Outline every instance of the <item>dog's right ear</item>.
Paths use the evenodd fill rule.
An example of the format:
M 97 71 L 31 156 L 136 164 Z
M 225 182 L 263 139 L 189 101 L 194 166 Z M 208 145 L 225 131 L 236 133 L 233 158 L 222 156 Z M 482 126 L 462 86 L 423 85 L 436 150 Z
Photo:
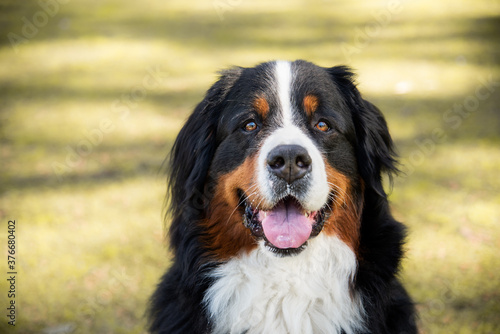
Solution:
M 241 74 L 242 68 L 236 67 L 221 72 L 219 79 L 207 92 L 203 100 L 197 106 L 179 133 L 171 150 L 168 173 L 169 193 L 167 200 L 169 204 L 169 212 L 174 219 L 185 213 L 184 208 L 196 208 L 200 211 L 203 199 L 204 187 L 209 167 L 216 148 L 216 138 L 217 125 L 221 112 L 224 108 L 223 101 L 230 90 Z
M 359 171 L 365 183 L 365 186 L 372 189 L 379 195 L 385 197 L 385 193 L 383 189 L 381 173 L 387 173 L 390 177 L 399 170 L 397 168 L 396 154 L 393 147 L 393 143 L 384 117 L 380 110 L 373 104 L 363 99 L 354 82 L 354 74 L 347 66 L 336 66 L 327 70 L 345 98 L 347 104 L 351 110 L 357 139 L 356 150 Z

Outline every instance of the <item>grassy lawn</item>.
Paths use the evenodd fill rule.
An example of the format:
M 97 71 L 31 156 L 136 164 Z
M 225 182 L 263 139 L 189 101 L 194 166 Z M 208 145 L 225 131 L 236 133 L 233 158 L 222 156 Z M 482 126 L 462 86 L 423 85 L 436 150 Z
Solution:
M 307 59 L 325 67 L 346 63 L 357 70 L 361 91 L 385 113 L 400 155 L 404 173 L 396 178 L 390 197 L 395 216 L 408 225 L 410 233 L 402 277 L 419 307 L 421 333 L 498 333 L 500 322 L 500 90 L 500 2 L 487 0 L 315 1 L 248 1 L 208 0 L 184 1 L 54 0 L 44 8 L 38 1 L 6 1 L 0 3 L 0 209 L 2 253 L 0 288 L 2 310 L 7 307 L 7 221 L 16 219 L 17 320 L 15 330 L 1 313 L 0 333 L 144 333 L 146 300 L 169 262 L 161 218 L 165 183 L 160 167 L 181 125 L 221 69 L 234 64 L 246 66 L 273 59 Z

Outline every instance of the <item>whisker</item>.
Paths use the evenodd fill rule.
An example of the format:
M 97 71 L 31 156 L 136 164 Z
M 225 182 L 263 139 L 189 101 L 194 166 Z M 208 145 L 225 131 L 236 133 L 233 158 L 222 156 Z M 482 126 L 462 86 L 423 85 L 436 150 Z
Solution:
M 237 211 L 238 207 L 244 203 L 245 201 L 249 200 L 250 197 L 258 192 L 258 190 L 256 190 L 254 191 L 240 199 L 236 206 L 231 213 L 226 222 L 226 224 L 229 222 L 232 217 L 233 214 Z M 250 190 L 253 188 L 257 188 L 257 185 L 259 185 L 255 183 L 249 187 L 249 191 Z
M 350 210 L 345 207 L 346 203 L 345 200 L 347 197 L 347 200 L 352 207 L 352 208 L 356 208 L 353 201 L 352 196 L 338 186 L 330 182 L 326 182 L 330 185 L 343 196 L 344 200 L 344 205 L 341 205 L 336 198 L 334 199 L 333 200 L 337 206 L 339 206 L 341 210 L 357 220 L 358 220 L 360 216 L 360 212 L 357 211 L 359 210 Z
M 328 182 L 326 183 L 332 186 L 337 189 L 339 193 L 343 196 L 344 200 L 346 197 L 347 199 L 353 207 L 355 207 L 354 202 L 351 196 L 344 190 L 337 185 L 330 182 Z M 346 203 L 344 202 L 344 204 L 348 204 Z

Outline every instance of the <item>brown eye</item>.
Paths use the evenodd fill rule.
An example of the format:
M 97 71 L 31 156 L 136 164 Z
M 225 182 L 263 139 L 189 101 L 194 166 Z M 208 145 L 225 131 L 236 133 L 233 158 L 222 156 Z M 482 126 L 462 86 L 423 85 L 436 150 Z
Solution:
M 328 124 L 324 121 L 319 121 L 315 126 L 317 129 L 323 132 L 328 132 L 326 131 L 330 130 L 330 128 Z
M 250 121 L 245 124 L 244 129 L 249 132 L 253 131 L 257 129 L 257 125 L 254 121 Z

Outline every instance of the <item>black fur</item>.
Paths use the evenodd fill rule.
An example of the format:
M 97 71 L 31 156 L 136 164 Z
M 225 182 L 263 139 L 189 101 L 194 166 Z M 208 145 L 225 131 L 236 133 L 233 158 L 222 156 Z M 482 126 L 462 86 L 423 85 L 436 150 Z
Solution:
M 151 300 L 149 313 L 151 333 L 210 333 L 211 325 L 202 303 L 204 293 L 211 283 L 207 275 L 217 264 L 208 257 L 207 246 L 201 243 L 200 238 L 205 232 L 196 224 L 204 215 L 211 196 L 213 186 L 210 172 L 213 160 L 221 140 L 223 111 L 232 100 L 227 95 L 244 95 L 246 90 L 254 88 L 253 80 L 270 65 L 266 63 L 252 69 L 235 68 L 225 72 L 207 93 L 204 99 L 195 109 L 180 132 L 171 151 L 169 177 L 169 190 L 170 244 L 174 257 L 173 265 L 162 278 Z M 366 314 L 365 324 L 369 334 L 385 333 L 404 334 L 417 333 L 413 302 L 397 279 L 400 261 L 403 256 L 404 226 L 392 218 L 382 182 L 382 173 L 390 174 L 397 171 L 392 141 L 385 121 L 380 111 L 372 104 L 362 98 L 353 81 L 353 73 L 344 66 L 323 69 L 306 62 L 296 62 L 303 73 L 311 75 L 319 71 L 327 75 L 333 84 L 352 118 L 346 122 L 346 137 L 354 147 L 357 171 L 363 182 L 364 192 L 359 255 L 359 265 L 353 288 L 361 293 Z M 352 121 L 353 129 L 348 128 Z

